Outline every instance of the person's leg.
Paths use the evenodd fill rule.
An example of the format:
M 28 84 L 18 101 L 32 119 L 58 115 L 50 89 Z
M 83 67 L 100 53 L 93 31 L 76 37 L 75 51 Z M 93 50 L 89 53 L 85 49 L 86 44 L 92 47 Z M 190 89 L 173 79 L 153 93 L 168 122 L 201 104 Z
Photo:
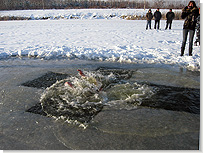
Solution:
M 194 43 L 194 47 L 195 46 L 199 45 L 196 43 L 200 42 L 198 41 L 198 37 L 196 35 L 196 39 Z
M 147 19 L 146 30 L 148 29 L 148 24 L 149 24 Z
M 158 24 L 157 29 L 159 29 L 160 25 L 160 20 L 158 20 Z
M 193 40 L 195 32 L 194 30 L 189 30 L 189 56 L 192 56 L 193 44 Z
M 168 22 L 166 22 L 166 26 L 165 31 L 168 27 Z
M 172 23 L 171 21 L 169 24 L 169 29 L 171 29 Z
M 151 28 L 151 21 L 150 19 L 149 24 L 150 30 Z
M 149 20 L 148 23 L 149 28 L 151 29 L 151 20 Z
M 197 30 L 196 33 L 196 41 L 194 43 L 195 46 L 200 45 L 200 30 Z
M 181 50 L 181 56 L 183 56 L 185 48 L 187 38 L 188 32 L 188 30 L 187 29 L 183 29 L 183 38 Z
M 198 41 L 200 47 L 200 32 L 199 30 L 198 37 Z
M 155 20 L 155 24 L 154 29 L 156 29 L 157 20 Z

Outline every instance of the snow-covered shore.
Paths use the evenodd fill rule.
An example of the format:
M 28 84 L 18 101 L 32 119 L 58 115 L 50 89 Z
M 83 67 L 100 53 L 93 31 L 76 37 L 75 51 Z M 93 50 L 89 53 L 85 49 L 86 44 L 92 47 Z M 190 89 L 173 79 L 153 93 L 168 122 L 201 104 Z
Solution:
M 110 19 L 106 18 L 107 19 L 102 18 L 98 20 L 93 20 L 93 18 L 88 17 L 81 20 L 68 20 L 64 19 L 56 20 L 45 20 L 1 21 L 0 28 L 0 59 L 10 58 L 12 56 L 21 56 L 36 57 L 45 59 L 62 58 L 67 58 L 72 59 L 76 58 L 90 60 L 136 63 L 148 63 L 173 64 L 193 70 L 200 70 L 200 47 L 194 46 L 192 57 L 188 56 L 188 41 L 187 43 L 184 57 L 180 57 L 180 49 L 182 41 L 182 36 L 183 20 L 177 20 L 173 21 L 173 26 L 172 30 L 164 30 L 166 22 L 165 20 L 161 20 L 161 30 L 146 30 L 146 20 L 124 20 L 115 16 Z M 12 12 L 26 16 L 28 11 L 11 11 L 9 15 L 12 16 Z M 33 16 L 41 16 L 39 12 L 44 12 L 42 9 L 37 11 L 33 11 Z M 115 11 L 121 14 L 128 14 L 120 10 L 116 9 Z M 101 13 L 107 14 L 106 10 L 101 10 Z M 77 15 L 77 11 L 84 11 L 80 10 L 75 10 Z M 0 11 L 5 13 L 10 11 Z M 154 24 L 154 21 L 152 21 L 152 28 Z M 85 12 L 90 10 L 84 10 Z
M 0 11 L 0 17 L 8 16 L 9 17 L 20 17 L 29 19 L 33 20 L 44 19 L 52 19 L 50 20 L 57 19 L 82 19 L 80 20 L 87 19 L 120 19 L 128 16 L 132 16 L 145 17 L 145 16 L 148 11 L 148 9 L 144 10 L 145 9 L 53 9 L 49 10 L 22 10 L 4 11 Z M 167 9 L 160 9 L 161 13 L 166 14 L 169 10 Z M 176 13 L 181 12 L 181 10 L 179 9 L 174 9 L 173 11 Z M 152 9 L 152 12 L 155 12 L 156 10 L 157 9 Z

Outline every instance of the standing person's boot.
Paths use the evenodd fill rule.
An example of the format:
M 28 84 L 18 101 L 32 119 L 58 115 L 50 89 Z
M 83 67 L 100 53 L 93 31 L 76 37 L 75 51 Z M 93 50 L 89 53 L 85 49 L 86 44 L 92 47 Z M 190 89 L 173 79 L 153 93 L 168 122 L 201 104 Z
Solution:
M 181 47 L 181 55 L 179 56 L 183 56 L 184 55 L 184 51 L 186 49 L 183 47 Z
M 192 56 L 192 50 L 194 49 L 190 48 L 189 49 L 189 56 Z

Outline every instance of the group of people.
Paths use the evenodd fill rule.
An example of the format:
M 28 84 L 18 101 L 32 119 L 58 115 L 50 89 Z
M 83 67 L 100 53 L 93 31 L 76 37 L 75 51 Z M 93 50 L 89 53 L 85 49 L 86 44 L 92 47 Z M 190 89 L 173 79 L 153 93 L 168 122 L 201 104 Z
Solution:
M 194 43 L 195 46 L 200 45 L 200 8 L 197 7 L 195 1 L 190 1 L 186 7 L 182 9 L 181 19 L 185 19 L 183 27 L 183 39 L 181 48 L 181 52 L 180 56 L 183 56 L 186 44 L 188 34 L 189 32 L 189 56 L 192 56 L 193 44 L 193 40 L 195 32 L 196 30 L 196 40 Z M 162 15 L 158 7 L 157 10 L 156 10 L 153 15 L 151 9 L 149 9 L 147 14 L 146 15 L 147 22 L 146 29 L 147 31 L 148 27 L 151 29 L 151 21 L 153 18 L 154 16 L 155 22 L 154 29 L 159 29 L 160 27 L 160 21 L 162 17 Z M 175 17 L 174 11 L 173 13 L 171 8 L 170 10 L 169 8 L 169 12 L 167 12 L 166 16 L 167 22 L 166 20 L 166 25 L 165 30 L 169 28 L 170 30 L 172 26 L 172 22 Z
M 160 27 L 160 21 L 162 17 L 162 15 L 160 11 L 159 12 L 159 8 L 157 8 L 157 9 L 154 13 L 153 15 L 151 9 L 149 9 L 148 13 L 146 15 L 147 22 L 146 29 L 147 31 L 148 27 L 151 29 L 151 21 L 153 18 L 154 16 L 155 22 L 154 29 L 157 29 L 155 28 L 159 29 Z M 171 8 L 167 14 L 166 13 L 167 23 L 166 21 L 166 26 L 165 30 L 169 27 L 170 30 L 171 28 L 172 22 L 175 17 L 174 11 L 173 13 Z

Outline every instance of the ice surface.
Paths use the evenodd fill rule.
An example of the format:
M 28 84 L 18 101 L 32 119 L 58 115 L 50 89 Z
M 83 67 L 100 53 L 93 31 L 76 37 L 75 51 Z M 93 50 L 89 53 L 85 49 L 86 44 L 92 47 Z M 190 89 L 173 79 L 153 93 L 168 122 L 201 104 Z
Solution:
M 156 149 L 181 149 L 185 150 L 190 149 L 199 149 L 199 139 L 200 115 L 186 112 L 161 109 L 139 107 L 131 110 L 123 109 L 121 110 L 115 107 L 110 107 L 106 106 L 102 111 L 95 116 L 93 121 L 85 130 L 74 125 L 61 122 L 60 120 L 56 121 L 54 119 L 37 114 L 27 112 L 25 111 L 40 102 L 39 101 L 44 89 L 41 89 L 23 86 L 21 84 L 43 76 L 48 72 L 52 72 L 72 75 L 76 75 L 78 68 L 84 69 L 92 71 L 100 67 L 106 67 L 121 68 L 136 71 L 131 79 L 131 82 L 136 81 L 147 81 L 151 83 L 155 83 L 155 77 L 159 80 L 157 84 L 169 85 L 173 79 L 177 80 L 172 83 L 173 86 L 178 86 L 188 88 L 195 87 L 199 90 L 199 74 L 189 71 L 183 71 L 181 72 L 177 69 L 154 67 L 157 65 L 133 64 L 125 64 L 104 62 L 72 60 L 51 60 L 29 59 L 9 59 L 7 60 L 0 60 L 0 90 L 0 95 L 1 99 L 0 106 L 0 133 L 1 137 L 0 142 L 0 149 L 19 150 L 27 149 L 40 150 L 80 149 L 137 149 L 141 150 Z

